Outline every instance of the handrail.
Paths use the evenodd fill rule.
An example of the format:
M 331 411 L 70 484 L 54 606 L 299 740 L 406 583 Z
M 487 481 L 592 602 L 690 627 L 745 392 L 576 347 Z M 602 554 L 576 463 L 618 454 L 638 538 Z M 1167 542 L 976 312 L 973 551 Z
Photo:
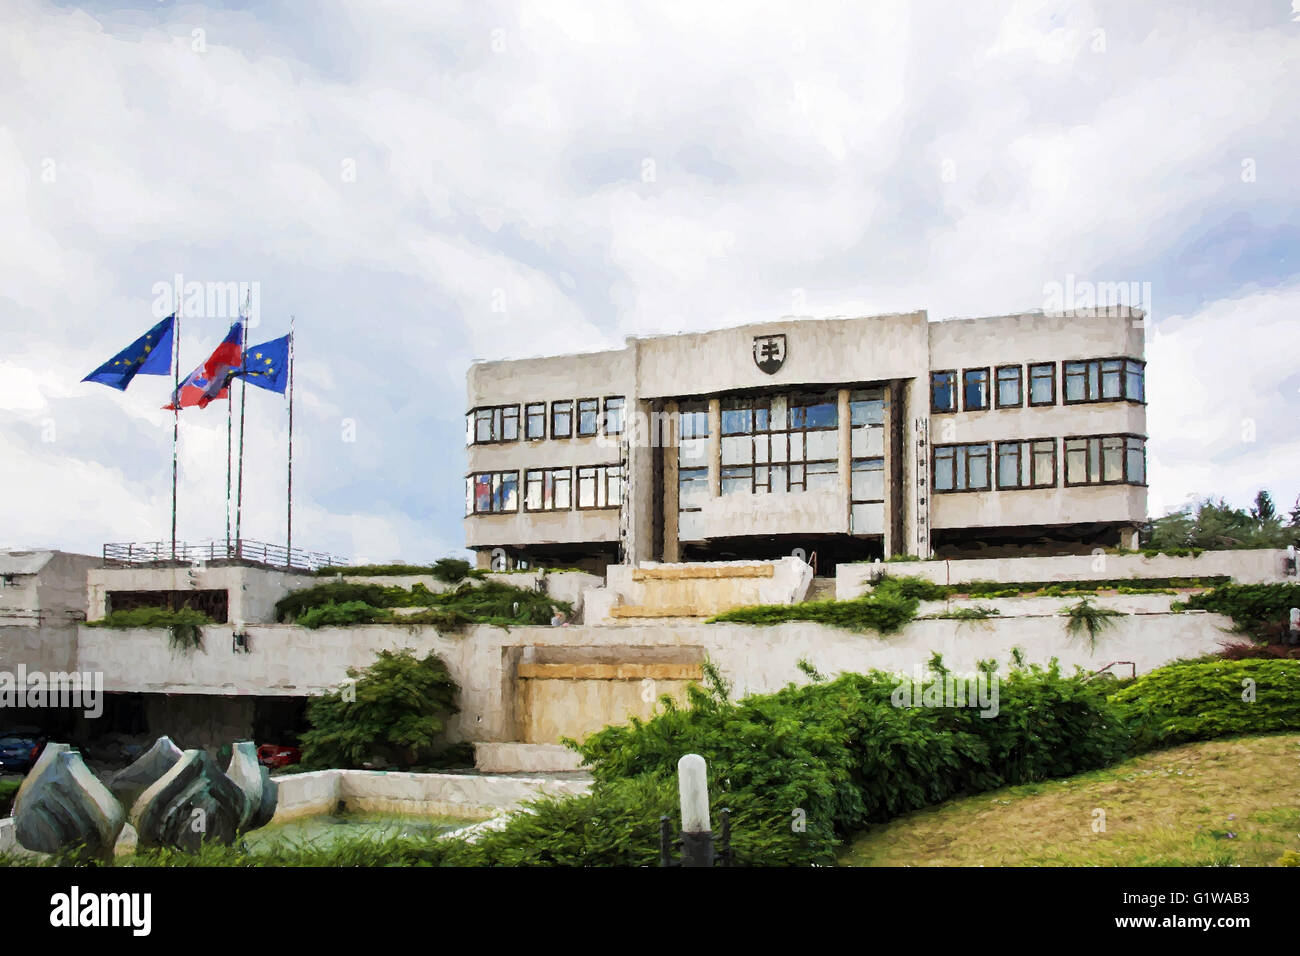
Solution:
M 232 560 L 274 567 L 314 570 L 324 567 L 347 566 L 348 560 L 334 555 L 246 539 L 235 539 L 228 543 L 214 541 L 195 544 L 180 541 L 174 547 L 170 541 L 111 543 L 103 544 L 103 562 L 105 567 L 167 564 L 189 564 Z

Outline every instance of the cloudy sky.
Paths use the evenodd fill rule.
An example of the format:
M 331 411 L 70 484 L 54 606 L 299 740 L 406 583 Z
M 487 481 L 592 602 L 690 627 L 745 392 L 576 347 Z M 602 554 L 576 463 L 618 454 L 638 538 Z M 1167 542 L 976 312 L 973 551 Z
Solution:
M 79 379 L 157 321 L 159 284 L 258 282 L 255 342 L 297 329 L 295 544 L 366 560 L 427 559 L 462 550 L 464 377 L 469 361 L 619 346 L 627 334 L 696 330 L 791 315 L 851 315 L 925 308 L 934 319 L 1040 308 L 1052 282 L 1148 282 L 1152 513 L 1213 492 L 1244 504 L 1263 485 L 1287 508 L 1300 492 L 1300 160 L 1300 17 L 1286 0 L 911 3 L 503 2 L 63 3 L 5 0 L 0 30 L 0 546 L 51 546 L 97 553 L 102 543 L 169 536 L 171 425 L 165 378 L 138 378 L 125 394 Z M 189 541 L 224 537 L 226 413 L 220 403 L 182 415 L 180 535 Z M 282 541 L 285 401 L 270 392 L 249 390 L 244 535 Z M 202 314 L 185 323 L 181 364 L 187 372 L 222 338 L 230 319 Z

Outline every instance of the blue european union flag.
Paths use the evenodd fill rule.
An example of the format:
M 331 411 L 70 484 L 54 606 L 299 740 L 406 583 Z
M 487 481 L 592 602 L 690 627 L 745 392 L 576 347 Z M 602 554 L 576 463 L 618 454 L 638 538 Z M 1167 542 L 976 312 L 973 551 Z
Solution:
M 172 373 L 172 348 L 175 314 L 160 322 L 143 336 L 84 378 L 83 381 L 97 382 L 124 391 L 136 374 L 164 375 Z
M 244 353 L 244 370 L 233 372 L 235 377 L 243 377 L 250 384 L 283 394 L 286 390 L 288 366 L 289 336 L 286 335 L 259 345 L 250 346 Z

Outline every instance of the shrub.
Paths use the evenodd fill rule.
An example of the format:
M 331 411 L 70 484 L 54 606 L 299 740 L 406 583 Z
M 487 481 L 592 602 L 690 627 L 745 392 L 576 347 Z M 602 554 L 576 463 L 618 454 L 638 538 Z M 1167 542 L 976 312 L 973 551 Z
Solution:
M 276 621 L 297 620 L 309 609 L 332 604 L 361 603 L 376 607 L 384 606 L 386 589 L 380 585 L 371 583 L 359 584 L 338 581 L 327 583 L 292 592 L 275 603 Z
M 1220 660 L 1177 662 L 1144 675 L 1112 697 L 1135 732 L 1138 746 L 1143 749 L 1231 735 L 1300 730 L 1300 661 L 1282 660 Z
M 1095 649 L 1098 636 L 1113 625 L 1115 617 L 1126 616 L 1124 612 L 1113 609 L 1095 606 L 1084 597 L 1079 602 L 1064 609 L 1062 614 L 1067 618 L 1066 625 L 1067 633 L 1072 636 L 1085 635 L 1090 648 Z
M 330 626 L 347 626 L 363 624 L 388 623 L 394 619 L 392 612 L 386 609 L 375 607 L 362 601 L 350 601 L 338 604 L 328 604 L 307 609 L 298 616 L 295 623 L 305 628 L 314 629 Z
M 436 742 L 445 729 L 446 718 L 460 711 L 455 701 L 459 689 L 440 658 L 431 653 L 418 661 L 410 649 L 395 651 L 380 651 L 375 662 L 362 671 L 350 667 L 348 674 L 356 682 L 344 689 L 308 699 L 307 718 L 312 727 L 302 735 L 303 762 L 314 767 L 352 767 L 377 754 L 405 767 L 436 758 Z
M 435 562 L 431 571 L 434 578 L 445 583 L 453 583 L 463 580 L 469 576 L 471 569 L 470 564 L 466 561 L 458 559 L 444 558 Z
M 1286 625 L 1291 607 L 1300 607 L 1300 584 L 1276 584 L 1243 585 L 1223 584 L 1208 592 L 1190 596 L 1185 603 L 1186 608 L 1201 609 L 1230 616 L 1240 630 L 1264 633 L 1270 625 Z
M 216 623 L 205 613 L 186 607 L 173 610 L 167 608 L 141 607 L 128 610 L 114 611 L 99 621 L 87 622 L 88 626 L 121 629 L 146 628 L 167 628 L 170 633 L 169 645 L 177 649 L 202 649 L 202 627 Z
M 634 778 L 671 784 L 680 755 L 699 752 L 708 761 L 712 803 L 732 809 L 733 845 L 738 863 L 766 864 L 832 863 L 836 844 L 854 830 L 964 793 L 1093 769 L 1121 756 L 1129 740 L 1103 690 L 1079 676 L 1062 678 L 1055 664 L 1049 668 L 1014 669 L 1000 686 L 998 718 L 986 719 L 970 708 L 894 707 L 891 697 L 901 678 L 876 671 L 728 702 L 725 686 L 710 669 L 708 689 L 691 688 L 689 711 L 664 700 L 664 711 L 651 720 L 602 730 L 577 747 L 594 774 L 597 799 L 604 789 Z M 653 819 L 640 823 L 646 833 Z M 791 826 L 802 821 L 803 833 Z

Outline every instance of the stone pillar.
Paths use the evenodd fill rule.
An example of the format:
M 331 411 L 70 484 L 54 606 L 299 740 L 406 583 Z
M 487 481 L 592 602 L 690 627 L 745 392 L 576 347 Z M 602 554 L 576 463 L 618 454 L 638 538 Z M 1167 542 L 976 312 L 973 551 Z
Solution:
M 708 470 L 708 476 L 710 496 L 715 498 L 720 496 L 721 468 L 720 460 L 721 454 L 721 416 L 720 399 L 711 398 L 708 404 L 709 435 Z
M 678 404 L 674 401 L 665 402 L 662 430 L 656 437 L 663 442 L 663 560 L 670 563 L 680 561 L 680 552 L 678 534 L 679 510 L 679 486 L 678 481 L 679 451 Z
M 850 389 L 840 388 L 837 395 L 838 447 L 838 471 L 842 510 L 845 519 L 844 526 L 845 531 L 855 531 L 851 527 L 851 484 L 852 478 L 851 467 L 852 457 L 851 446 L 852 428 L 850 406 Z
M 901 542 L 895 541 L 893 516 L 895 508 L 899 506 L 898 491 L 892 478 L 894 470 L 894 462 L 901 449 L 897 448 L 893 440 L 893 422 L 899 410 L 894 406 L 897 390 L 891 381 L 884 386 L 883 425 L 883 442 L 884 458 L 882 478 L 884 490 L 883 556 L 887 558 L 900 553 Z

